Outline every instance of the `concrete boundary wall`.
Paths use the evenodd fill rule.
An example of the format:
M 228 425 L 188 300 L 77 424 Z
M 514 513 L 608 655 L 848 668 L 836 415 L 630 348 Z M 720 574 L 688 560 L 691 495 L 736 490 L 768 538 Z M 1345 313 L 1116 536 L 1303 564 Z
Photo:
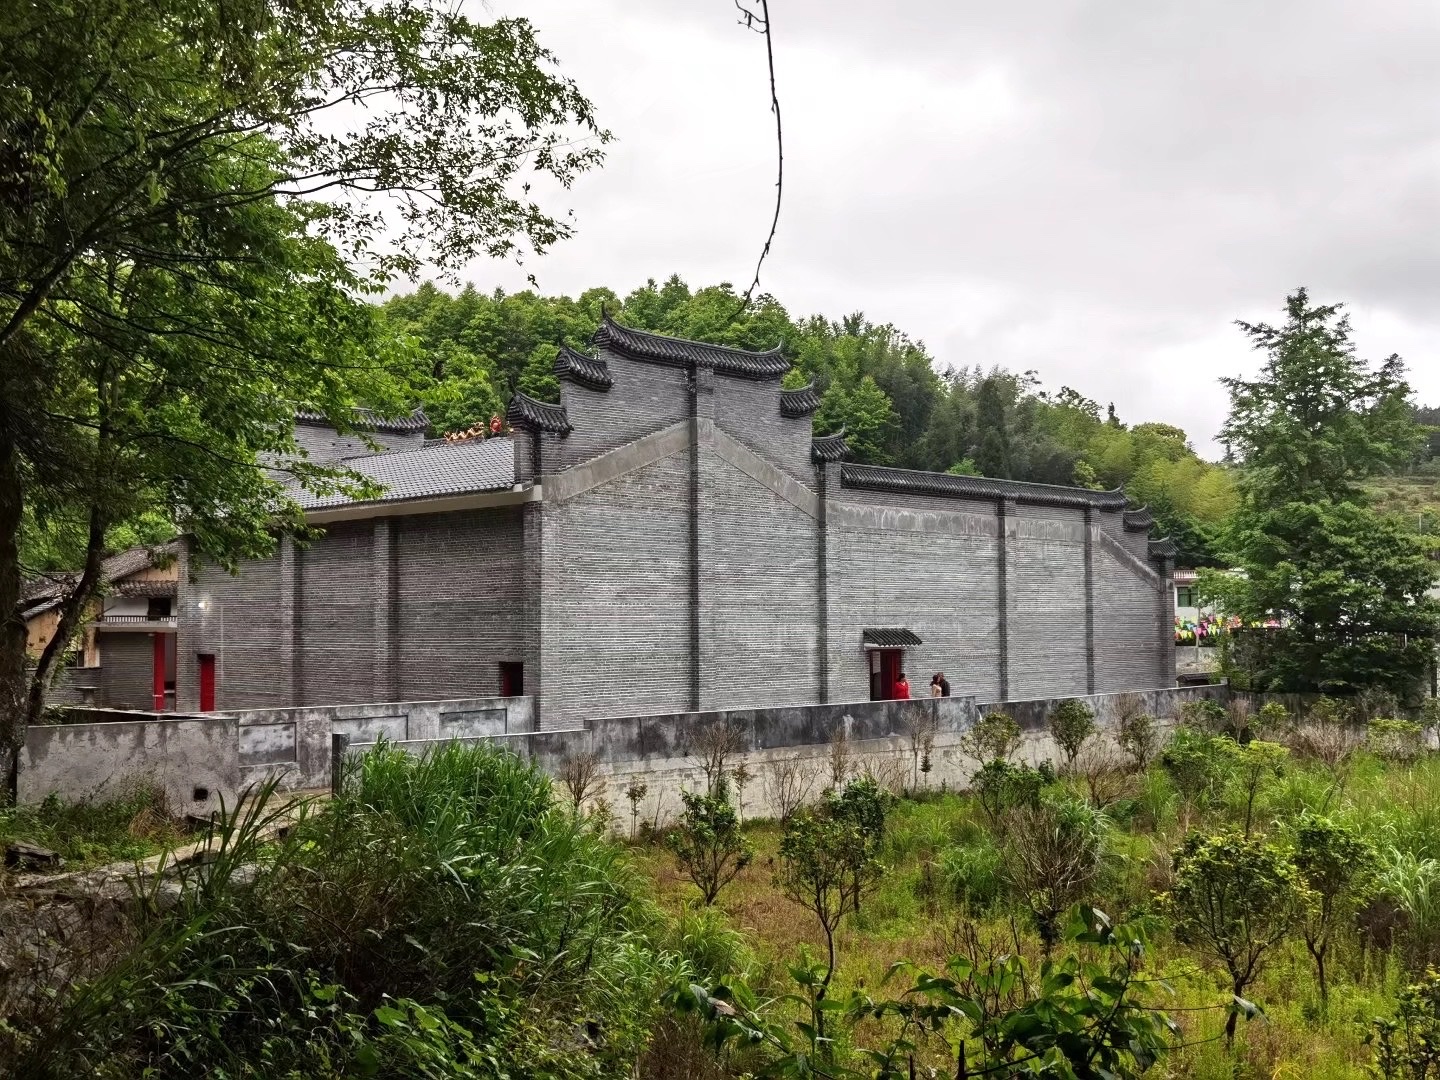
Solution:
M 21 764 L 20 799 L 32 803 L 54 791 L 66 799 L 85 799 L 112 789 L 129 776 L 151 776 L 164 785 L 179 810 L 214 809 L 222 795 L 228 804 L 250 783 L 274 775 L 286 790 L 327 788 L 331 782 L 333 736 L 349 739 L 346 757 L 362 754 L 383 740 L 413 754 L 453 741 L 504 746 L 555 777 L 572 761 L 589 760 L 603 786 L 598 795 L 619 813 L 627 784 L 640 779 L 649 789 L 639 811 L 646 821 L 665 821 L 680 809 L 679 792 L 703 786 L 700 748 L 707 731 L 723 724 L 738 732 L 738 748 L 728 766 L 745 762 L 754 778 L 743 793 L 744 812 L 753 816 L 774 815 L 784 783 L 800 784 L 814 794 L 830 783 L 836 742 L 852 775 L 868 774 L 893 785 L 963 788 L 979 765 L 963 749 L 963 737 L 981 714 L 1004 710 L 1016 719 L 1025 735 L 1019 757 L 1033 763 L 1056 757 L 1045 723 L 1060 698 L 981 703 L 967 696 L 598 718 L 571 729 L 537 731 L 532 698 L 478 699 L 249 711 L 219 716 L 32 727 Z M 1229 687 L 1217 685 L 1086 696 L 1107 739 L 1127 697 L 1168 726 L 1186 702 L 1204 699 L 1229 700 Z M 914 731 L 933 731 L 931 772 L 921 777 Z
M 21 803 L 38 803 L 53 794 L 70 803 L 115 797 L 127 784 L 144 779 L 164 788 L 172 813 L 205 815 L 219 808 L 221 798 L 232 806 L 239 772 L 238 722 L 233 718 L 211 717 L 163 719 L 147 718 L 127 721 L 36 726 L 28 729 L 19 764 L 18 798 Z

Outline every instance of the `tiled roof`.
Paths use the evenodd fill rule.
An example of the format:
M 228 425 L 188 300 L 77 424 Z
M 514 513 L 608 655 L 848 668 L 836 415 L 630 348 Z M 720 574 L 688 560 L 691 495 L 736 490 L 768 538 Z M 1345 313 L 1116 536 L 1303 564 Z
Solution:
M 780 396 L 780 411 L 783 417 L 798 418 L 813 414 L 819 408 L 820 400 L 812 382 L 803 387 L 791 390 L 782 390 Z
M 1063 506 L 1088 507 L 1104 510 L 1123 510 L 1127 500 L 1122 490 L 1107 492 L 1078 488 L 988 478 L 906 470 L 850 463 L 842 466 L 842 486 L 859 489 L 966 499 L 1012 499 L 1020 503 Z
M 613 384 L 606 362 L 602 359 L 593 357 L 563 345 L 559 349 L 554 362 L 554 371 L 558 377 L 598 391 L 608 390 Z
M 843 428 L 835 434 L 816 438 L 812 440 L 812 457 L 817 461 L 840 461 L 849 451 L 844 439 L 845 433 Z
M 607 347 L 634 359 L 681 367 L 699 366 L 712 368 L 719 373 L 751 379 L 777 379 L 788 371 L 790 364 L 781 354 L 779 347 L 765 352 L 752 352 L 741 349 L 673 338 L 620 326 L 606 314 L 592 339 L 596 345 Z
M 514 446 L 512 439 L 502 437 L 453 443 L 431 443 L 418 448 L 344 459 L 342 465 L 385 486 L 386 490 L 375 502 L 384 502 L 494 491 L 509 490 L 515 483 Z M 348 505 L 357 501 L 339 493 L 319 495 L 292 486 L 290 495 L 306 510 Z
M 387 418 L 380 417 L 373 410 L 360 408 L 352 409 L 352 423 L 357 429 L 361 429 L 399 433 L 413 433 L 426 430 L 429 425 L 428 418 L 421 408 L 414 409 L 408 416 Z M 297 410 L 294 415 L 297 421 L 328 426 L 329 422 L 323 413 L 311 410 Z
M 508 406 L 506 416 L 512 425 L 566 436 L 572 429 L 564 406 L 541 402 L 517 391 L 512 397 Z
M 1136 510 L 1124 512 L 1123 523 L 1125 529 L 1132 531 L 1145 532 L 1154 524 L 1154 519 L 1145 507 Z
M 131 575 L 180 554 L 181 542 L 177 539 L 160 545 L 133 547 L 109 557 L 102 562 L 101 581 L 105 584 L 116 583 Z M 49 574 L 22 585 L 22 606 L 37 607 L 42 610 L 56 602 L 79 581 L 80 572 L 68 571 Z
M 865 628 L 862 632 L 862 642 L 866 645 L 888 648 L 899 648 L 923 645 L 922 639 L 912 631 L 906 628 L 892 628 Z
M 1174 558 L 1178 553 L 1178 546 L 1168 537 L 1163 539 L 1150 541 L 1148 545 L 1149 554 L 1155 558 Z

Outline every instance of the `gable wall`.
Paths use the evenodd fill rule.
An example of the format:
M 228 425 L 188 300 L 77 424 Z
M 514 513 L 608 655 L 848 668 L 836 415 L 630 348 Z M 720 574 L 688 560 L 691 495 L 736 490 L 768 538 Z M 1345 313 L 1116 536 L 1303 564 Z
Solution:
M 692 690 L 689 492 L 691 453 L 687 448 L 561 503 L 543 505 L 540 619 L 542 722 L 545 727 L 573 726 L 591 717 L 689 709 Z
M 700 565 L 702 663 L 700 697 L 702 709 L 732 709 L 774 704 L 814 703 L 820 687 L 819 610 L 817 570 L 818 525 L 815 519 L 706 447 L 699 456 L 702 487 Z

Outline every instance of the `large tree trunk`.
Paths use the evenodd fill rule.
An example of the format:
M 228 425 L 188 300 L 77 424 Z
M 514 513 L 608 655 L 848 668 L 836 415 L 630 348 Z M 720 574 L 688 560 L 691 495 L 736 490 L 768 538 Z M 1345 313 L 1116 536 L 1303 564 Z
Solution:
M 19 533 L 24 509 L 24 493 L 20 473 L 19 452 L 12 434 L 0 429 L 0 621 L 0 691 L 0 776 L 4 777 L 3 802 L 13 804 L 17 788 L 19 751 L 24 741 L 26 708 L 26 626 L 21 614 L 21 575 L 19 559 Z

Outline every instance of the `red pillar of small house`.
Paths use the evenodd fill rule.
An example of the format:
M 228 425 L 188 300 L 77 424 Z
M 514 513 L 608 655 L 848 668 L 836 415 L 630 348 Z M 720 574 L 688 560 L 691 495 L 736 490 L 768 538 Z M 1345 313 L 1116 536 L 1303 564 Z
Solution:
M 158 633 L 152 633 L 152 661 L 153 705 L 155 711 L 164 711 L 165 707 L 166 657 L 166 648 L 165 635 Z

